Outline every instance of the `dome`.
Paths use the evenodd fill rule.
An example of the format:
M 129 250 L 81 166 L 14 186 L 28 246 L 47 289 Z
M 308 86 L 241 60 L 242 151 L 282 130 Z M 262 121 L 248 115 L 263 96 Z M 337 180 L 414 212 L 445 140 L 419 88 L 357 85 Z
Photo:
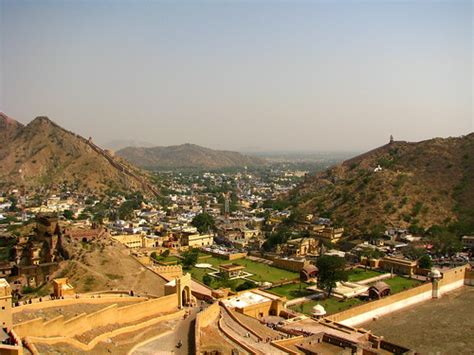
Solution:
M 390 286 L 386 283 L 382 281 L 378 281 L 371 287 L 374 287 L 378 292 L 382 292 L 386 290 L 386 289 L 390 289 Z
M 305 265 L 302 269 L 302 271 L 309 275 L 310 274 L 314 273 L 318 273 L 319 271 L 319 270 L 315 265 L 311 264 L 307 265 Z
M 317 316 L 322 316 L 326 315 L 326 313 L 325 309 L 322 305 L 318 304 L 314 306 L 312 310 L 312 315 Z
M 436 268 L 432 268 L 429 275 L 432 278 L 440 278 L 442 277 L 441 272 L 437 269 Z

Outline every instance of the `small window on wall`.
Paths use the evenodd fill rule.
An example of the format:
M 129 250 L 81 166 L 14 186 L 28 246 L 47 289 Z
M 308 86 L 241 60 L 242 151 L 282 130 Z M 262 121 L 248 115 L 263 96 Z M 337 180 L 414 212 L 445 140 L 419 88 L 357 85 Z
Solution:
M 2 306 L 2 310 L 5 310 L 5 308 L 6 307 Z

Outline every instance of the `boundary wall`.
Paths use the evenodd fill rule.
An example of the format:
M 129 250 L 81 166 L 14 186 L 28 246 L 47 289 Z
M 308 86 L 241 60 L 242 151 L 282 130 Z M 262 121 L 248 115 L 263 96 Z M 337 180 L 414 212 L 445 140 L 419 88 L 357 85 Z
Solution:
M 38 318 L 14 325 L 13 329 L 20 338 L 28 337 L 73 337 L 86 332 L 92 329 L 105 326 L 111 324 L 125 324 L 138 321 L 145 318 L 168 312 L 176 312 L 178 308 L 178 294 L 171 295 L 134 304 L 125 306 L 119 308 L 116 303 L 90 314 L 83 313 L 66 320 L 62 315 L 47 321 L 41 318 Z
M 148 300 L 148 298 L 140 297 L 132 297 L 128 296 L 124 297 L 106 296 L 101 295 L 104 297 L 98 298 L 92 298 L 89 296 L 85 296 L 78 298 L 71 298 L 52 300 L 45 300 L 41 302 L 36 302 L 31 304 L 27 304 L 19 306 L 12 308 L 12 315 L 23 311 L 30 310 L 36 310 L 67 306 L 71 305 L 90 304 L 122 303 L 129 302 L 143 302 Z
M 227 312 L 232 319 L 243 328 L 245 329 L 256 337 L 261 341 L 264 339 L 263 337 L 250 327 L 249 327 L 246 325 L 235 315 L 233 310 L 228 308 L 223 302 L 220 302 L 221 305 L 224 311 Z
M 222 325 L 222 318 L 219 318 L 218 323 L 218 327 L 221 332 L 229 339 L 240 347 L 245 350 L 252 355 L 256 355 L 258 354 L 256 351 L 245 344 L 241 342 L 233 336 L 233 335 L 226 331 Z
M 48 338 L 40 337 L 28 337 L 27 340 L 32 343 L 41 343 L 51 345 L 59 343 L 66 343 L 83 351 L 91 351 L 99 342 L 124 334 L 140 330 L 160 322 L 182 318 L 185 314 L 185 310 L 181 310 L 174 313 L 151 319 L 142 323 L 121 328 L 99 335 L 88 343 L 83 343 L 74 338 L 59 336 L 61 337 L 52 337 Z
M 333 315 L 326 317 L 326 319 L 348 326 L 355 326 L 377 317 L 390 313 L 421 302 L 432 299 L 433 287 L 433 283 L 427 283 L 420 286 L 374 301 L 363 304 Z M 439 282 L 439 294 L 441 295 L 445 293 L 464 286 L 467 266 L 462 266 L 442 272 L 443 277 Z
M 211 324 L 216 322 L 220 315 L 220 310 L 219 303 L 215 302 L 210 306 L 197 314 L 195 324 L 195 346 L 196 354 L 201 354 L 200 347 L 201 349 L 201 329 L 205 328 Z

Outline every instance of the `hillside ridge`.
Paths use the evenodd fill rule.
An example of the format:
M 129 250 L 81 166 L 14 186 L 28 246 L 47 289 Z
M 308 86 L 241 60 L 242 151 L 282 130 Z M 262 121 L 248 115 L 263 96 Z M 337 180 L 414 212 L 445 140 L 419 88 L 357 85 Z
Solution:
M 148 148 L 144 147 L 127 147 L 116 152 L 117 155 L 140 167 L 149 169 L 172 168 L 200 168 L 211 169 L 230 168 L 250 166 L 258 166 L 265 165 L 266 161 L 262 159 L 244 155 L 237 152 L 225 150 L 215 150 L 190 143 L 186 143 L 181 145 L 165 146 L 157 146 Z
M 44 185 L 48 187 L 66 182 L 70 184 L 79 184 L 79 190 L 91 189 L 101 193 L 108 189 L 131 190 L 142 191 L 147 194 L 158 195 L 158 191 L 151 185 L 145 175 L 119 158 L 115 157 L 95 144 L 91 138 L 87 139 L 73 132 L 66 130 L 46 116 L 38 116 L 25 126 L 21 125 L 14 136 L 10 134 L 6 139 L 7 145 L 0 147 L 0 180 L 4 186 L 9 185 L 14 185 L 21 181 L 21 185 L 36 188 Z
M 357 233 L 365 233 L 380 225 L 407 228 L 428 228 L 433 225 L 444 225 L 452 223 L 461 223 L 474 226 L 474 202 L 464 196 L 474 196 L 474 132 L 460 137 L 437 138 L 416 142 L 394 141 L 347 160 L 340 164 L 308 178 L 288 196 L 297 208 L 321 216 L 332 218 L 336 222 Z

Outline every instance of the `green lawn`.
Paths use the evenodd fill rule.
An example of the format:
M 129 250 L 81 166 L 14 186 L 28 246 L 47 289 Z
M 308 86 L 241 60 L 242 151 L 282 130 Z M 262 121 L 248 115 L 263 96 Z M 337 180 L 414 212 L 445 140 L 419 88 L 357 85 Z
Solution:
M 155 260 L 159 262 L 165 263 L 176 264 L 177 264 L 180 259 L 175 256 L 171 256 L 165 257 L 165 258 L 158 255 Z
M 272 288 L 269 291 L 280 296 L 285 297 L 289 300 L 293 299 L 307 296 L 313 294 L 314 292 L 306 290 L 306 289 L 309 285 L 305 283 L 301 283 L 299 282 L 295 284 L 289 284 Z
M 357 268 L 350 270 L 348 274 L 348 281 L 352 282 L 356 282 L 364 280 L 382 275 L 382 273 L 380 272 L 368 269 L 369 270 L 365 270 L 361 268 Z
M 404 277 L 399 276 L 395 276 L 395 277 L 388 279 L 383 280 L 383 282 L 387 283 L 391 288 L 391 294 L 394 294 L 414 287 L 418 286 L 422 284 L 422 282 L 418 280 L 409 279 Z
M 332 297 L 324 300 L 315 300 L 299 305 L 294 306 L 290 308 L 298 312 L 310 315 L 314 306 L 318 304 L 322 305 L 325 309 L 328 315 L 336 313 L 343 311 L 347 309 L 363 303 L 364 301 L 359 300 L 358 298 L 354 298 L 346 300 L 340 300 L 336 298 Z
M 327 315 L 337 313 L 366 302 L 356 298 L 346 300 L 342 300 L 333 297 L 323 300 L 314 300 L 303 304 L 290 307 L 292 309 L 298 312 L 310 315 L 313 307 L 317 304 L 321 304 L 326 309 Z M 406 278 L 399 276 L 392 277 L 394 278 L 382 280 L 391 287 L 391 293 L 394 294 L 421 285 L 421 281 Z M 285 286 L 282 286 L 283 289 L 281 293 L 285 292 Z M 291 293 L 291 288 L 289 287 L 287 292 Z M 279 288 L 269 290 L 277 294 L 274 290 Z M 294 285 L 286 285 L 288 286 L 296 286 Z M 378 275 L 373 275 L 372 277 Z
M 262 282 L 268 281 L 273 283 L 285 280 L 292 280 L 299 277 L 299 273 L 288 271 L 270 266 L 265 264 L 259 263 L 246 259 L 241 259 L 230 261 L 214 257 L 210 257 L 198 262 L 199 263 L 206 263 L 210 264 L 217 269 L 219 264 L 233 263 L 245 266 L 245 271 L 254 274 L 249 278 L 255 281 Z M 194 279 L 202 282 L 203 276 L 212 270 L 206 269 L 201 269 L 194 267 L 189 270 L 189 271 Z

